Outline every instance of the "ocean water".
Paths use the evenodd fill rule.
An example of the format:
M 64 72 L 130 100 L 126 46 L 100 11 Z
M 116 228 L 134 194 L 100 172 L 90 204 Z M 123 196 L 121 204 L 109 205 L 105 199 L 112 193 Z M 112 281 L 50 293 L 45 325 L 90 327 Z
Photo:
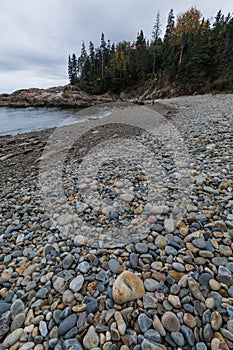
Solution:
M 95 106 L 97 107 L 92 107 L 81 110 L 67 110 L 52 108 L 36 108 L 32 107 L 28 108 L 16 108 L 0 107 L 0 136 L 7 135 L 7 134 L 14 135 L 27 132 L 49 128 L 56 127 L 63 124 L 71 124 L 79 122 L 88 119 L 102 118 L 110 114 L 108 107 L 103 106 L 99 107 Z

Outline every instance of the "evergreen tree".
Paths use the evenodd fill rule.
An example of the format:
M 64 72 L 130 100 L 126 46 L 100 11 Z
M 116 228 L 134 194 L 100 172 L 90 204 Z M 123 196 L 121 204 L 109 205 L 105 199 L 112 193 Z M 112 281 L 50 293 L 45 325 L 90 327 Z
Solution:
M 160 39 L 161 31 L 160 14 L 158 10 L 156 17 L 156 19 L 152 32 L 152 41 L 151 46 L 152 50 L 153 62 L 153 66 L 152 71 L 154 75 L 156 68 L 156 62 L 158 58 L 159 44 L 161 41 Z
M 88 74 L 87 70 L 85 69 L 86 65 L 86 63 L 88 59 L 87 53 L 84 41 L 82 43 L 81 50 L 81 54 L 79 58 L 78 59 L 77 66 L 77 70 L 79 74 L 79 76 L 81 80 L 85 80 L 87 78 Z
M 106 56 L 106 44 L 104 35 L 102 32 L 101 39 L 100 51 L 101 53 L 101 77 L 103 80 L 104 76 L 104 68 Z
M 68 75 L 70 83 L 72 82 L 72 63 L 70 55 L 68 57 Z
M 131 89 L 140 86 L 150 77 L 156 78 L 153 83 L 162 86 L 168 82 L 180 91 L 187 93 L 192 93 L 196 91 L 204 91 L 210 88 L 219 89 L 233 89 L 233 18 L 229 13 L 226 17 L 219 10 L 212 27 L 209 20 L 202 19 L 200 11 L 192 7 L 191 9 L 178 16 L 175 23 L 173 10 L 169 11 L 165 35 L 161 40 L 160 19 L 159 12 L 157 13 L 153 27 L 151 41 L 146 39 L 142 30 L 137 34 L 136 41 L 132 43 L 124 41 L 111 45 L 110 39 L 106 42 L 103 32 L 102 34 L 99 47 L 95 48 L 94 44 L 90 41 L 88 54 L 84 42 L 82 42 L 80 58 L 77 59 L 75 54 L 68 56 L 68 74 L 71 84 L 79 83 L 81 87 L 92 93 L 101 93 L 109 91 L 119 92 L 127 88 Z
M 95 50 L 93 42 L 90 41 L 89 46 L 89 54 L 90 68 L 90 72 L 89 77 L 90 75 L 90 80 L 92 80 L 93 81 L 96 77 L 96 70 L 95 66 L 96 68 L 95 55 Z
M 74 85 L 77 81 L 78 80 L 77 77 L 77 62 L 76 55 L 74 54 L 72 54 L 72 58 L 69 54 L 68 61 L 68 73 L 69 79 L 71 84 Z
M 163 39 L 167 40 L 169 39 L 172 33 L 173 29 L 175 25 L 175 20 L 174 20 L 175 18 L 173 9 L 171 9 L 168 15 L 167 23 L 166 27 L 165 38 Z

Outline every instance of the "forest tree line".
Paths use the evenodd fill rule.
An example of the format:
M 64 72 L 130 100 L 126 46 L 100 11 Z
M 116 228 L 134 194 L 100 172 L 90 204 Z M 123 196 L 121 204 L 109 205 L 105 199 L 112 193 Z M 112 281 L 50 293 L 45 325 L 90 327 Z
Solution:
M 164 38 L 161 37 L 160 13 L 157 13 L 153 27 L 151 39 L 147 40 L 142 30 L 138 33 L 135 42 L 123 41 L 115 44 L 105 40 L 104 34 L 101 35 L 100 46 L 96 47 L 90 41 L 88 49 L 83 41 L 79 58 L 74 54 L 68 56 L 68 72 L 70 83 L 79 86 L 84 90 L 90 93 L 96 93 L 129 91 L 145 84 L 148 80 L 160 84 L 167 83 L 179 86 L 184 92 L 191 93 L 205 89 L 221 91 L 226 90 L 233 91 L 233 18 L 231 14 L 225 15 L 219 10 L 213 22 L 208 19 L 203 18 L 200 11 L 193 7 L 187 11 L 181 14 L 175 19 L 174 10 L 169 11 Z

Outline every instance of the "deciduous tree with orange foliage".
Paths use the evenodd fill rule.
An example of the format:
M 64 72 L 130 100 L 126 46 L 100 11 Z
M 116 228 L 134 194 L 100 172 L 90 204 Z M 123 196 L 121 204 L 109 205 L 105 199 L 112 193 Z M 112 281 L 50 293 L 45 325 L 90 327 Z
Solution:
M 170 38 L 169 40 L 174 44 L 179 45 L 180 49 L 179 56 L 179 64 L 181 64 L 185 47 L 187 44 L 190 37 L 190 34 L 197 33 L 200 27 L 201 23 L 201 16 L 202 18 L 201 12 L 193 7 L 191 7 L 191 9 L 179 15 L 178 15 L 176 24 L 174 28 L 172 29 L 172 33 L 170 33 Z

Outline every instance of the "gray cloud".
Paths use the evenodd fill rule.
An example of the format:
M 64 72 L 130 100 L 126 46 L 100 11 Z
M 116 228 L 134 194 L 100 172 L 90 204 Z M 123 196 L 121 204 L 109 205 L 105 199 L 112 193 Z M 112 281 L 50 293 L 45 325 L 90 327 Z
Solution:
M 116 1 L 106 0 L 32 0 L 1 0 L 0 26 L 1 37 L 0 42 L 0 92 L 11 91 L 32 86 L 45 87 L 59 85 L 68 83 L 67 74 L 67 55 L 74 52 L 79 54 L 82 40 L 86 42 L 87 48 L 90 40 L 99 45 L 101 33 L 105 32 L 105 37 L 113 42 L 117 42 L 125 39 L 131 41 L 135 40 L 138 30 L 143 29 L 146 36 L 149 40 L 157 11 L 161 12 L 161 19 L 164 29 L 169 10 L 173 8 L 176 14 L 186 11 L 192 6 L 196 6 L 206 18 L 214 17 L 219 9 L 226 13 L 230 10 L 229 6 L 218 0 L 207 1 L 199 0 L 194 1 L 188 0 L 181 0 L 175 4 L 170 0 L 159 1 L 153 0 L 120 0 Z

